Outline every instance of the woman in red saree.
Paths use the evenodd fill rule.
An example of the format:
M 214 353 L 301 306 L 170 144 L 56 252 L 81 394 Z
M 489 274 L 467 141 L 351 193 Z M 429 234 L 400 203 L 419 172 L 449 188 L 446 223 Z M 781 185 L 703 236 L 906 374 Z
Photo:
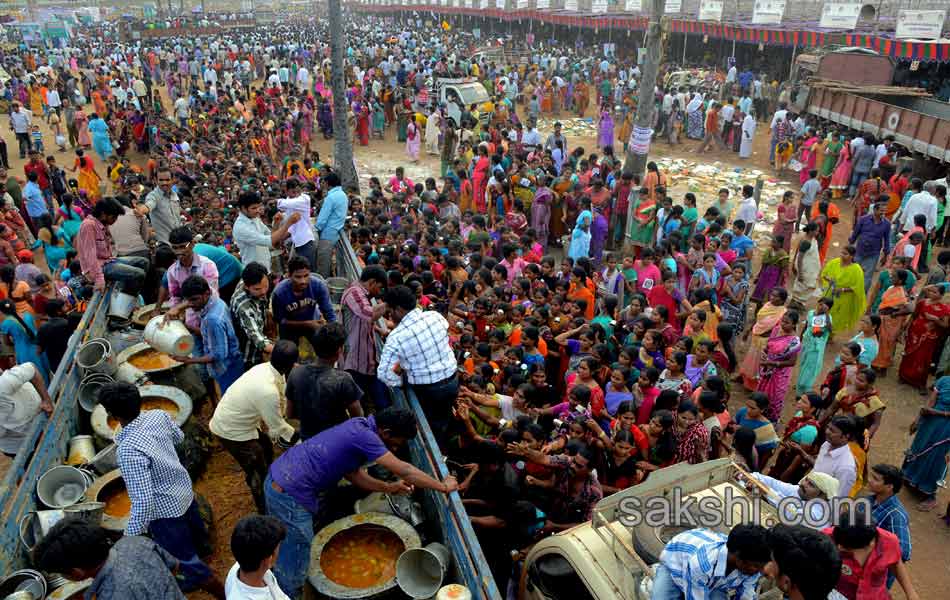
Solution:
M 369 111 L 363 104 L 357 104 L 355 108 L 355 117 L 356 121 L 355 132 L 360 146 L 367 146 L 369 139 Z
M 899 368 L 899 380 L 917 388 L 923 395 L 928 391 L 926 386 L 932 363 L 950 323 L 950 305 L 942 299 L 941 289 L 934 285 L 928 285 L 922 289 L 922 298 L 917 302 L 907 334 L 904 355 Z
M 759 373 L 757 391 L 765 393 L 769 399 L 769 418 L 774 424 L 780 418 L 791 379 L 792 370 L 802 347 L 797 331 L 799 316 L 796 311 L 786 311 L 779 324 L 773 329 L 765 346 L 759 365 Z
M 487 146 L 480 144 L 477 149 L 477 157 L 475 165 L 473 169 L 472 182 L 474 193 L 474 202 L 476 210 L 479 214 L 487 214 L 486 190 L 490 165 L 490 161 Z

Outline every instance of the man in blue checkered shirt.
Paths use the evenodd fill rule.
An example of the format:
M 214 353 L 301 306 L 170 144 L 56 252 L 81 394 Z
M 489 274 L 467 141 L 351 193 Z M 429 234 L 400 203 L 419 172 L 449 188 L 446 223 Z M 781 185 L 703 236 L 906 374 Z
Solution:
M 901 556 L 902 561 L 906 563 L 911 559 L 912 544 L 909 526 L 909 515 L 897 495 L 901 490 L 903 483 L 902 471 L 896 466 L 885 464 L 876 464 L 869 470 L 868 489 L 873 493 L 870 497 L 872 508 L 872 516 L 877 526 L 894 534 L 900 542 Z M 893 572 L 888 572 L 887 587 L 891 588 L 896 578 Z
M 725 600 L 732 592 L 737 600 L 753 600 L 756 596 L 756 585 L 771 555 L 768 543 L 768 530 L 761 526 L 744 524 L 735 527 L 728 535 L 707 529 L 694 529 L 679 534 L 669 541 L 662 552 L 650 600 Z
M 184 433 L 165 410 L 141 410 L 142 399 L 137 386 L 122 382 L 105 385 L 99 393 L 99 400 L 108 414 L 119 422 L 123 428 L 116 434 L 117 460 L 132 505 L 125 531 L 126 536 L 147 535 L 180 562 L 180 585 L 183 591 L 201 588 L 220 600 L 225 600 L 223 584 L 200 558 L 196 549 L 208 537 L 194 497 L 190 476 L 177 457 L 175 445 L 184 440 Z

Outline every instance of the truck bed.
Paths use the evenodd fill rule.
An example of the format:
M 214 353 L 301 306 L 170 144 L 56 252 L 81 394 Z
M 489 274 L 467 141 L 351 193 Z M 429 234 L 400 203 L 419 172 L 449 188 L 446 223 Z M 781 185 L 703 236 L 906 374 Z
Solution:
M 3 516 L 3 525 L 0 529 L 0 573 L 7 573 L 29 566 L 29 559 L 19 539 L 19 521 L 28 512 L 41 509 L 34 492 L 37 479 L 49 468 L 64 462 L 69 438 L 79 433 L 81 416 L 78 404 L 79 368 L 74 362 L 76 350 L 84 343 L 105 334 L 110 291 L 94 296 L 65 354 L 60 368 L 54 376 L 49 389 L 55 408 L 50 418 L 40 412 L 26 438 L 23 448 L 0 483 L 0 510 Z M 474 598 L 486 600 L 501 600 L 502 596 L 497 587 L 458 493 L 447 495 L 427 492 L 423 505 L 427 522 L 435 525 L 435 535 L 453 552 L 452 578 L 470 589 Z M 415 466 L 441 479 L 448 475 L 444 459 L 414 394 L 403 395 L 400 390 L 391 390 L 395 403 L 413 411 L 419 423 L 419 435 L 410 442 L 410 453 Z M 343 238 L 337 248 L 337 265 L 343 269 L 339 275 L 351 281 L 359 279 L 360 269 L 356 256 L 347 239 Z M 229 536 L 231 532 L 217 532 Z
M 858 131 L 871 134 L 878 138 L 893 135 L 897 143 L 911 151 L 945 162 L 950 161 L 950 104 L 930 98 L 886 95 L 861 94 L 823 89 L 811 89 L 806 107 L 808 113 Z

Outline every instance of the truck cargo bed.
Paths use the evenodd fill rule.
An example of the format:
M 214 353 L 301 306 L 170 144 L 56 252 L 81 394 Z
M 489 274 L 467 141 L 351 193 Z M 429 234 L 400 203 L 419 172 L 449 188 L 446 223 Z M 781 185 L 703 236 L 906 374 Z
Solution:
M 895 142 L 911 151 L 943 161 L 950 161 L 950 104 L 929 98 L 889 95 L 860 94 L 822 89 L 812 89 L 809 95 L 806 108 L 808 113 L 858 131 L 871 134 L 880 139 L 889 135 L 894 136 Z

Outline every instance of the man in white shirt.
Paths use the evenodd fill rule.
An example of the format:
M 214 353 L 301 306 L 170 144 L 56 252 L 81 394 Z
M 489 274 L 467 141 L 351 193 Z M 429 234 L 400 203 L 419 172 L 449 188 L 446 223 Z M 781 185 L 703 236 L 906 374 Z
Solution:
M 861 134 L 852 139 L 851 144 L 851 153 L 853 157 L 857 151 L 866 143 L 864 138 Z
M 536 122 L 533 119 L 529 124 L 529 130 L 523 134 L 522 141 L 524 148 L 530 152 L 538 150 L 541 148 L 542 141 L 540 132 L 538 131 Z
M 293 213 L 286 219 L 273 231 L 264 224 L 260 217 L 263 210 L 263 204 L 259 194 L 252 192 L 244 192 L 239 198 L 238 203 L 240 212 L 232 228 L 232 236 L 240 252 L 242 263 L 246 266 L 252 262 L 258 262 L 270 272 L 271 268 L 271 248 L 279 244 L 290 235 L 289 228 L 300 220 L 300 213 Z
M 933 231 L 936 225 L 938 205 L 938 201 L 933 194 L 936 188 L 934 182 L 927 182 L 923 187 L 923 191 L 911 195 L 906 205 L 900 212 L 902 233 L 908 231 L 914 227 L 914 217 L 919 214 L 924 215 L 927 219 L 925 228 L 928 235 Z
M 314 231 L 310 221 L 311 213 L 311 199 L 309 195 L 301 191 L 298 180 L 291 178 L 286 181 L 287 198 L 278 199 L 277 208 L 287 215 L 294 214 L 300 214 L 300 220 L 290 227 L 290 234 L 294 247 L 295 254 L 306 257 L 311 265 L 316 264 L 316 247 Z
M 54 87 L 49 87 L 47 94 L 47 104 L 49 108 L 50 112 L 55 112 L 58 116 L 60 112 L 61 103 L 61 99 L 58 90 Z M 48 116 L 47 119 L 48 122 Z
M 187 122 L 190 116 L 190 108 L 188 99 L 184 95 L 175 100 L 174 107 L 175 116 L 178 120 L 180 127 L 184 128 L 187 126 Z
M 214 410 L 209 426 L 211 432 L 219 438 L 223 445 L 245 472 L 245 477 L 260 514 L 266 513 L 263 485 L 269 467 L 273 459 L 273 441 L 289 447 L 299 435 L 287 421 L 282 408 L 285 404 L 286 379 L 299 357 L 298 347 L 292 341 L 280 340 L 275 343 L 269 361 L 254 366 L 229 387 Z M 261 428 L 266 425 L 266 434 Z
M 15 366 L 0 373 L 0 452 L 11 458 L 15 456 L 21 447 L 32 424 L 41 410 L 49 414 L 53 411 L 53 406 L 44 381 L 38 367 L 31 363 L 24 363 Z
M 837 479 L 839 486 L 835 497 L 843 498 L 848 497 L 857 477 L 856 468 L 856 462 L 848 443 L 853 439 L 856 427 L 853 416 L 845 415 L 838 415 L 831 420 L 826 430 L 826 440 L 821 446 L 813 467 L 814 472 L 825 473 Z

